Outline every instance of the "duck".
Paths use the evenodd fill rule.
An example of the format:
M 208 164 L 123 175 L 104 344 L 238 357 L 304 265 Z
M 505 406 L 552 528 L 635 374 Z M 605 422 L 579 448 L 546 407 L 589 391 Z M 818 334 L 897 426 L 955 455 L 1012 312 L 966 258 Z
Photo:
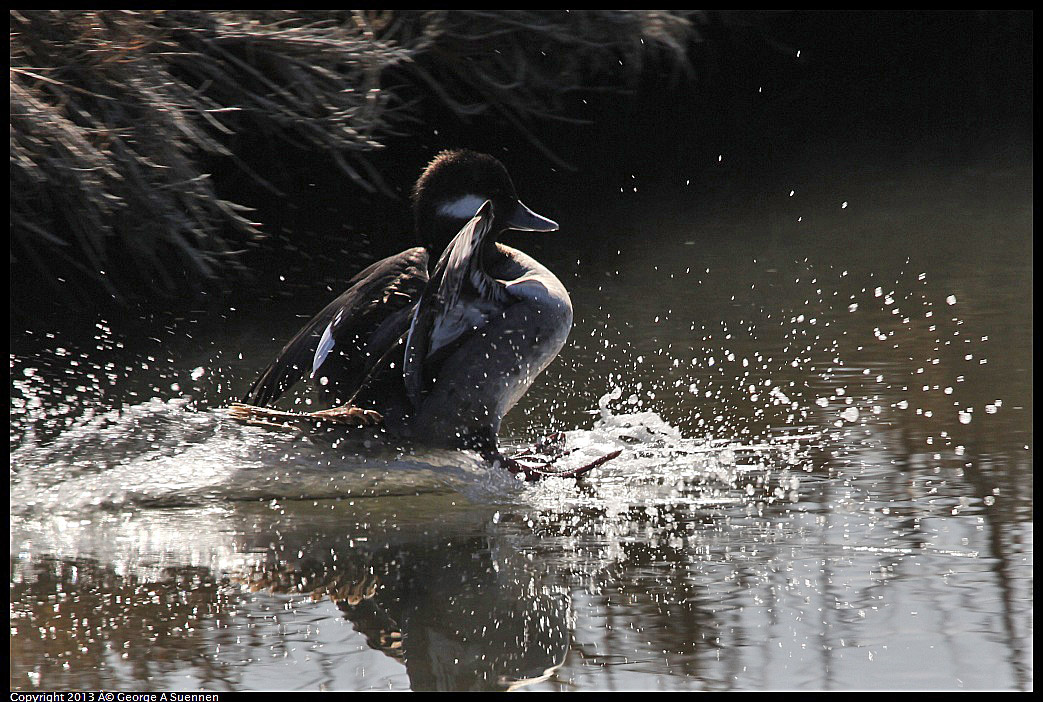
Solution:
M 304 325 L 254 381 L 240 403 L 231 406 L 234 418 L 263 424 L 293 416 L 360 426 L 380 425 L 391 437 L 428 445 L 477 451 L 485 458 L 531 481 L 554 474 L 577 478 L 614 454 L 572 471 L 552 471 L 550 463 L 534 466 L 499 452 L 497 438 L 502 420 L 564 346 L 573 323 L 573 308 L 567 289 L 551 271 L 530 256 L 497 240 L 504 231 L 553 232 L 559 224 L 523 204 L 504 165 L 492 155 L 462 149 L 439 152 L 422 172 L 410 194 L 418 245 L 370 265 L 347 282 L 347 289 Z M 290 388 L 305 379 L 318 385 L 330 409 L 304 414 L 271 409 L 271 405 Z

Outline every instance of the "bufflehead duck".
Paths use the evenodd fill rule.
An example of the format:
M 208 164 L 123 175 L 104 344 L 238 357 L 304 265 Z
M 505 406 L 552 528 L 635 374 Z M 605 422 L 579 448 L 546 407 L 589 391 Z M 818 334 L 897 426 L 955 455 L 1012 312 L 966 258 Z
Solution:
M 429 164 L 413 188 L 412 201 L 420 245 L 371 265 L 349 281 L 348 289 L 302 328 L 251 386 L 242 404 L 233 406 L 233 417 L 263 421 L 293 414 L 263 409 L 306 375 L 321 385 L 325 399 L 342 406 L 306 415 L 316 419 L 367 425 L 381 423 L 394 436 L 430 444 L 472 449 L 531 480 L 547 475 L 577 475 L 614 457 L 615 453 L 575 471 L 559 473 L 521 464 L 497 451 L 497 435 L 503 416 L 511 409 L 561 349 L 571 328 L 573 313 L 569 295 L 555 275 L 528 255 L 495 241 L 504 230 L 555 231 L 559 225 L 527 208 L 519 199 L 505 167 L 493 157 L 469 150 L 443 151 Z M 429 270 L 430 261 L 441 251 L 436 264 Z

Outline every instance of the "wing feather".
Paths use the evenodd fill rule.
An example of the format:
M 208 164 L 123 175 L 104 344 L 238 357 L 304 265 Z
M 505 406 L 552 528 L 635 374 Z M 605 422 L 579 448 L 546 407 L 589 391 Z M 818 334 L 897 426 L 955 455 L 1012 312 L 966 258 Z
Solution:
M 256 379 L 243 399 L 245 403 L 262 406 L 272 403 L 309 372 L 314 378 L 322 370 L 335 371 L 341 384 L 340 392 L 354 393 L 387 349 L 376 347 L 375 341 L 385 344 L 396 344 L 401 334 L 381 333 L 382 326 L 390 323 L 404 326 L 401 310 L 413 307 L 428 281 L 427 265 L 428 255 L 425 249 L 417 247 L 374 263 L 349 281 L 348 289 L 313 318 L 285 345 L 276 358 Z M 336 360 L 336 369 L 328 367 Z
M 451 346 L 463 336 L 484 324 L 483 301 L 490 301 L 498 295 L 487 287 L 499 285 L 480 270 L 480 250 L 493 225 L 492 203 L 486 200 L 471 220 L 460 230 L 443 253 L 417 305 L 406 341 L 403 373 L 407 394 L 414 407 L 419 407 L 424 390 L 426 360 L 439 349 Z

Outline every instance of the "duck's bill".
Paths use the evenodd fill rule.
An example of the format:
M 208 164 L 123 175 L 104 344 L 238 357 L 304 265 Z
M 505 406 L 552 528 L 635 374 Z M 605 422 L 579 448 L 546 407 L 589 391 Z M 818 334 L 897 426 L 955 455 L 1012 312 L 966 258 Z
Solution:
M 558 224 L 554 221 L 535 213 L 519 201 L 515 210 L 506 220 L 507 228 L 516 230 L 544 232 L 555 231 L 559 228 Z

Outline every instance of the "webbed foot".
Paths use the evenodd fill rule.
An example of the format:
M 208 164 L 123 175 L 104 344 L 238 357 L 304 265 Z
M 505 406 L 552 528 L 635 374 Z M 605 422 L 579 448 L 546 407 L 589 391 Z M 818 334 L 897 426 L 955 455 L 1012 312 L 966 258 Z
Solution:
M 513 474 L 523 476 L 526 482 L 534 482 L 548 477 L 569 478 L 578 478 L 597 467 L 619 456 L 622 450 L 616 450 L 580 467 L 569 469 L 556 469 L 552 466 L 558 459 L 573 452 L 575 449 L 562 452 L 549 461 L 533 464 L 526 463 L 519 459 L 531 459 L 535 454 L 527 452 L 511 457 L 495 452 L 485 455 L 486 459 L 503 467 Z
M 383 418 L 378 412 L 348 405 L 346 406 L 308 413 L 295 412 L 255 406 L 242 403 L 232 403 L 228 409 L 229 416 L 233 418 L 250 424 L 284 426 L 302 421 L 327 422 L 352 426 L 372 426 L 382 423 Z
M 373 410 L 369 410 L 349 405 L 313 412 L 307 416 L 336 423 L 360 426 L 372 426 L 384 422 L 381 414 Z

